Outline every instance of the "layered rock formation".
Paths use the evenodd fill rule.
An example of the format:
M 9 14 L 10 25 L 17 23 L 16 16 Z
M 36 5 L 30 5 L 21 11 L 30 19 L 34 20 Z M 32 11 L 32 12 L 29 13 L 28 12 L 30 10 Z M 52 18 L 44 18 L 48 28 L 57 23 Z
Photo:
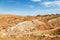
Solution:
M 0 15 L 0 40 L 59 40 L 60 38 L 60 14 L 54 14 L 56 15 L 52 14 L 50 15 L 44 15 L 30 16 L 23 16 L 9 15 Z

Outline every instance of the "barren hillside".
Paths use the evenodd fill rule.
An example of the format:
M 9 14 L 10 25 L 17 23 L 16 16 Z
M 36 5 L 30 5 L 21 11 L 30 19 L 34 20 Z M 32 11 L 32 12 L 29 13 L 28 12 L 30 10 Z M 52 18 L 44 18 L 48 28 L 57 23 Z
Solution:
M 0 15 L 0 40 L 60 40 L 60 14 L 52 14 L 44 15 L 30 16 L 24 16 L 12 15 L 4 14 L 6 15 L 1 14 L 3 15 Z

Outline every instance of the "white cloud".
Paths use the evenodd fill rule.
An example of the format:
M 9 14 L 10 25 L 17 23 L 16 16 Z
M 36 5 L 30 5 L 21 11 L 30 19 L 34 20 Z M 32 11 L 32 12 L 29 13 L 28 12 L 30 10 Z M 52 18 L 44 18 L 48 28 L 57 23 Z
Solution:
M 40 2 L 42 0 L 32 0 L 30 1 L 36 2 Z
M 42 14 L 40 15 L 45 14 L 53 14 L 60 13 L 60 8 L 56 8 L 54 9 L 50 9 L 42 10 L 38 9 L 40 10 L 35 10 L 35 12 L 33 13 L 38 14 Z
M 48 6 L 52 4 L 52 2 L 46 2 L 42 3 L 43 5 Z
M 43 2 L 42 4 L 46 6 L 51 6 L 55 5 L 56 6 L 60 6 L 60 1 L 54 1 L 52 2 Z

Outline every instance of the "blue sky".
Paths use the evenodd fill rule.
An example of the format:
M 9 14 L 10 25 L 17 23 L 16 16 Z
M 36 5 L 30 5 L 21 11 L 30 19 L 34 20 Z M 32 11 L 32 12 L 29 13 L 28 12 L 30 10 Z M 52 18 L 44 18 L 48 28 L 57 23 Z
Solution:
M 59 13 L 60 13 L 60 0 L 0 0 L 0 14 L 10 14 L 23 15 L 31 15 L 44 14 L 51 14 L 54 13 L 52 14 Z

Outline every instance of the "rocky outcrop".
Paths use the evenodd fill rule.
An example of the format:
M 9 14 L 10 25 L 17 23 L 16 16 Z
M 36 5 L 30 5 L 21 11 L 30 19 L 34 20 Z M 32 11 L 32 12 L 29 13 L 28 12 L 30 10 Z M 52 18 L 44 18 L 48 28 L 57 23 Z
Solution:
M 0 15 L 0 40 L 60 40 L 60 15 L 58 14 L 59 15 L 55 14 L 57 15 L 44 15 L 30 16 L 22 16 L 8 15 Z

